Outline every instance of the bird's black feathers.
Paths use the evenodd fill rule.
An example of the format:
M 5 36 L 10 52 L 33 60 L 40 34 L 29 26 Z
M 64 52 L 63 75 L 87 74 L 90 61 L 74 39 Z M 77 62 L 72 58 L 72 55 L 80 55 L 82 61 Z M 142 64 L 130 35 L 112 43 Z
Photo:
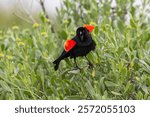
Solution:
M 68 57 L 73 58 L 75 59 L 76 57 L 81 56 L 85 56 L 91 51 L 95 49 L 96 45 L 96 44 L 92 38 L 91 35 L 87 29 L 83 27 L 79 27 L 76 32 L 76 36 L 73 38 L 71 39 L 73 40 L 77 43 L 76 44 L 69 52 L 66 52 L 64 49 L 61 55 L 53 62 L 55 66 L 54 67 L 55 70 L 57 70 L 59 66 L 60 61 Z

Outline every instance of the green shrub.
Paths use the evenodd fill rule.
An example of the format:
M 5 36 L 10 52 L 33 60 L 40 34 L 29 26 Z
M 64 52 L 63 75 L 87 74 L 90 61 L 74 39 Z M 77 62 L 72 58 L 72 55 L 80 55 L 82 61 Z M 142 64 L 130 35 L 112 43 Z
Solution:
M 33 24 L 33 27 L 26 29 L 21 29 L 15 26 L 10 29 L 0 31 L 0 99 L 150 99 L 150 25 L 150 20 L 144 11 L 148 2 L 143 2 L 142 8 L 143 12 L 138 15 L 141 17 L 136 16 L 136 12 L 138 11 L 138 7 L 132 6 L 134 0 L 129 0 L 125 1 L 117 0 L 117 5 L 113 14 L 111 11 L 111 1 L 107 0 L 104 2 L 101 0 L 90 0 L 86 1 L 80 0 L 78 1 L 64 0 L 62 9 L 57 10 L 58 12 L 57 20 L 59 25 L 55 26 L 49 24 L 46 20 L 42 20 L 43 22 L 39 24 Z M 85 24 L 91 24 L 95 25 L 95 29 L 92 35 L 93 39 L 97 42 L 96 50 L 88 55 L 88 57 L 94 65 L 94 69 L 88 69 L 86 61 L 84 58 L 78 58 L 78 61 L 81 67 L 84 68 L 81 72 L 75 73 L 69 73 L 74 65 L 73 60 L 67 59 L 62 61 L 58 71 L 54 71 L 52 61 L 62 52 L 63 44 L 67 38 L 71 38 L 75 33 L 76 28 Z M 125 19 L 127 11 L 130 18 L 130 23 L 126 24 Z M 55 34 L 51 30 L 52 26 L 55 30 Z M 127 9 L 128 3 L 131 6 Z

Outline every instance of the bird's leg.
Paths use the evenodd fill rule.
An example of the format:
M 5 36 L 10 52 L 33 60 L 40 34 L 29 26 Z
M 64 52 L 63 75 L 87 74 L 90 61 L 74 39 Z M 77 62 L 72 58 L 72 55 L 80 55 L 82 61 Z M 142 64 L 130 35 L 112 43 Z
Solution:
M 93 64 L 89 61 L 87 57 L 85 55 L 85 57 L 87 60 L 90 68 L 93 67 Z
M 76 68 L 80 69 L 77 64 L 76 59 L 75 57 L 74 59 L 75 64 L 75 68 Z

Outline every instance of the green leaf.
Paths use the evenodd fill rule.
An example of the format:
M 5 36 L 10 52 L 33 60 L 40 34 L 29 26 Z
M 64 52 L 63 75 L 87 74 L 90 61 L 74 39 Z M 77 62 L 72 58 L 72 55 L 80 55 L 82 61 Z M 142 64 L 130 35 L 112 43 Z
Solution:
M 73 69 L 75 70 L 68 71 L 68 73 L 73 74 L 78 74 L 80 71 L 80 69 Z
M 69 96 L 65 97 L 65 100 L 80 100 L 85 99 L 83 97 L 76 95 L 71 95 L 73 96 Z
M 45 18 L 44 13 L 40 13 L 40 18 L 43 23 L 45 22 Z
M 7 83 L 1 80 L 0 83 L 1 86 L 4 91 L 6 91 L 11 92 L 11 88 L 9 87 Z
M 143 99 L 143 95 L 141 91 L 137 91 L 139 92 L 136 94 L 136 99 L 139 100 Z
M 87 81 L 85 85 L 86 88 L 90 95 L 94 98 L 95 94 L 96 96 L 93 86 L 92 88 L 92 83 L 91 85 L 90 81 Z
M 1 46 L 1 50 L 4 51 L 5 47 L 5 45 L 3 43 Z
M 64 30 L 62 30 L 60 34 L 63 39 L 66 40 L 67 38 L 67 32 Z
M 117 92 L 111 91 L 112 94 L 119 96 L 123 95 L 122 94 Z
M 95 26 L 95 27 L 94 31 L 97 36 L 99 32 L 98 27 L 99 26 Z
M 150 74 L 150 67 L 144 60 L 140 60 L 139 63 L 140 65 L 143 69 L 144 70 L 148 73 Z
M 147 94 L 149 94 L 147 86 L 145 84 L 141 86 L 142 90 Z
M 109 81 L 105 81 L 106 86 L 109 87 L 117 87 L 118 85 L 113 82 Z
M 135 21 L 132 19 L 130 21 L 132 28 L 133 26 L 136 30 L 137 29 L 137 25 Z

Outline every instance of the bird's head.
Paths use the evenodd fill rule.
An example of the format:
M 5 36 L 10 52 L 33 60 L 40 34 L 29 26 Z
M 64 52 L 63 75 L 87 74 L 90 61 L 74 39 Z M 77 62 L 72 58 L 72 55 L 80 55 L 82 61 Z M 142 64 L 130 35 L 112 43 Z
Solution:
M 94 26 L 90 25 L 86 25 L 83 27 L 79 27 L 76 31 L 76 33 L 80 40 L 82 42 L 86 41 L 86 39 L 90 36 L 90 32 L 92 32 L 94 28 Z
M 76 33 L 80 40 L 82 42 L 86 41 L 86 36 L 88 33 L 88 31 L 83 27 L 79 27 L 76 32 Z

